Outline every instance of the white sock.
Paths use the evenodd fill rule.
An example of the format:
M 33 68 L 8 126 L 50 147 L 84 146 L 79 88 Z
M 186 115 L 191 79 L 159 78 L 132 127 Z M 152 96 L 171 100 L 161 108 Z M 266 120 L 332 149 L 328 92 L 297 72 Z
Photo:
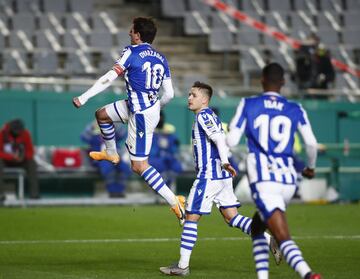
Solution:
M 280 245 L 280 249 L 285 258 L 286 262 L 297 272 L 298 272 L 303 279 L 307 273 L 311 272 L 311 270 L 307 263 L 303 260 L 302 254 L 300 250 L 294 241 L 290 239 L 290 240 L 283 241 Z
M 180 259 L 178 265 L 181 268 L 185 268 L 189 266 L 190 259 L 193 248 L 197 240 L 197 222 L 187 221 L 185 221 L 183 229 L 183 232 L 181 236 L 181 237 Z

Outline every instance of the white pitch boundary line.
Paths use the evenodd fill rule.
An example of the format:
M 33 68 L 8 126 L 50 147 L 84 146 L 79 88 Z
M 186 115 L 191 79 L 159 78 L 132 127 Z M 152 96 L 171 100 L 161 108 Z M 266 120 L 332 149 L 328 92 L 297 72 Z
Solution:
M 170 242 L 179 241 L 180 238 L 132 238 L 134 239 L 128 238 L 130 239 L 87 239 L 81 240 L 77 239 L 69 240 L 11 240 L 7 241 L 7 240 L 0 241 L 0 245 L 7 245 L 30 244 L 69 244 L 92 243 L 136 243 L 140 242 L 144 243 L 159 242 Z M 298 240 L 321 239 L 346 240 L 360 240 L 360 235 L 330 235 L 328 236 L 304 236 L 294 237 L 292 238 Z M 199 241 L 239 241 L 250 240 L 250 237 L 206 237 L 202 238 L 199 238 Z

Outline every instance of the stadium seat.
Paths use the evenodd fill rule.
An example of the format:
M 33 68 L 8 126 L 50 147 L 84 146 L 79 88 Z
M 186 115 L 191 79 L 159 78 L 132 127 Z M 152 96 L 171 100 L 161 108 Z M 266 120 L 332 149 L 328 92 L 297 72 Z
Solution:
M 193 85 L 195 81 L 199 81 L 207 83 L 208 81 L 208 79 L 206 75 L 199 73 L 188 73 L 183 76 L 182 88 L 185 90 L 188 90 Z
M 290 11 L 291 9 L 290 1 L 288 0 L 267 0 L 268 8 L 268 10 L 273 11 Z
M 318 32 L 317 33 L 319 37 L 321 42 L 328 46 L 335 45 L 339 44 L 339 37 L 338 32 L 335 31 L 331 28 L 329 29 L 330 26 L 323 26 L 320 28 L 318 28 Z
M 69 1 L 69 4 L 70 12 L 80 12 L 84 13 L 89 14 L 93 13 L 94 9 L 94 1 L 92 0 L 77 0 L 75 1 Z
M 286 12 L 282 12 L 274 11 L 272 12 L 267 12 L 265 16 L 265 20 L 266 24 L 279 30 L 280 31 L 285 32 L 289 32 L 289 30 L 288 17 Z M 276 13 L 276 18 L 275 16 Z
M 44 13 L 51 12 L 60 13 L 64 13 L 68 11 L 67 2 L 66 0 L 55 0 L 57 1 L 51 0 L 42 0 L 43 2 Z
M 250 86 L 250 77 L 254 74 L 259 75 L 261 71 L 261 68 L 257 63 L 254 58 L 249 52 L 248 50 L 240 50 L 239 55 L 240 53 L 239 60 L 239 68 L 243 75 L 243 85 L 246 87 Z
M 199 12 L 195 13 L 191 12 L 187 12 L 185 13 L 184 24 L 184 29 L 186 34 L 191 35 L 204 35 L 211 32 L 209 31 L 211 30 L 205 31 L 208 30 L 203 27 L 210 28 L 210 20 L 211 13 Z M 204 26 L 199 25 L 199 20 L 204 23 Z
M 348 11 L 359 11 L 360 9 L 360 2 L 357 0 L 346 0 L 346 7 Z
M 335 79 L 335 87 L 338 89 L 342 89 L 349 88 L 348 84 L 343 75 L 343 73 L 339 72 L 337 72 Z
M 188 0 L 189 8 L 190 11 L 194 11 L 209 12 L 207 13 L 211 12 L 211 7 L 208 5 L 203 2 L 205 1 L 199 0 Z
M 275 62 L 279 63 L 283 67 L 286 72 L 287 70 L 287 72 L 291 70 L 290 66 L 288 62 L 285 58 L 283 53 L 282 53 L 277 49 L 272 49 L 271 52 L 272 56 L 272 60 L 268 61 L 264 61 L 267 62 Z M 265 57 L 264 58 L 265 60 Z
M 244 31 L 240 30 L 236 35 L 236 41 L 237 45 L 241 48 L 245 47 L 246 48 L 249 46 L 256 46 L 260 44 L 260 41 L 259 32 L 255 31 Z
M 22 30 L 18 30 L 15 32 L 11 32 L 9 35 L 9 46 L 10 48 L 21 49 L 21 50 L 25 49 L 28 51 L 33 51 L 32 37 L 32 33 L 30 32 L 25 32 Z
M 310 26 L 306 23 L 304 21 L 299 15 L 300 14 L 294 13 L 289 13 L 291 25 L 291 28 L 294 30 L 300 30 L 306 33 L 310 33 Z
M 16 50 L 12 50 L 10 51 L 6 51 L 4 52 L 3 71 L 8 74 L 25 74 L 29 73 L 28 64 L 28 58 L 25 53 L 26 52 Z
M 40 12 L 40 9 L 39 0 L 16 0 L 15 3 L 16 11 L 19 13 L 24 13 Z
M 49 13 L 47 14 L 45 16 L 45 14 L 38 18 L 39 26 L 39 28 L 40 30 L 45 29 L 49 29 L 56 30 L 56 26 L 57 28 L 60 23 L 62 29 L 65 26 L 62 26 L 62 18 L 63 14 L 59 13 Z M 50 16 L 52 16 L 56 19 L 57 23 L 55 27 L 54 23 L 50 20 Z
M 305 11 L 309 11 L 309 7 L 306 0 L 297 0 L 299 1 L 294 1 L 294 10 L 297 11 L 301 10 Z
M 33 58 L 33 69 L 35 74 L 39 74 L 43 75 L 48 74 L 50 75 L 59 73 L 58 72 L 58 57 L 56 53 L 52 51 L 38 51 L 34 53 Z
M 186 11 L 185 2 L 184 0 L 179 0 L 175 1 L 171 0 L 161 0 L 161 4 L 162 14 L 167 17 L 183 17 Z
M 37 31 L 35 33 L 35 40 L 37 48 L 54 49 L 54 42 L 51 41 L 51 37 L 49 37 L 48 32 L 50 32 L 52 37 L 55 39 L 56 43 L 60 46 L 60 37 L 57 33 L 52 31 L 49 29 L 43 29 L 45 30 Z
M 3 51 L 4 50 L 6 45 L 5 40 L 5 36 L 4 35 L 0 33 L 0 50 Z
M 360 48 L 360 38 L 359 33 L 360 35 L 360 29 L 358 28 L 354 29 L 344 29 L 342 33 L 343 37 L 343 43 L 347 45 L 349 45 L 353 47 Z
M 321 0 L 320 2 L 319 0 L 320 9 L 323 11 L 335 11 L 336 9 L 335 4 L 334 6 L 334 1 L 332 0 Z M 342 7 L 342 5 L 339 3 L 342 1 L 335 1 L 339 4 L 337 5 L 341 5 L 340 7 Z
M 344 26 L 347 28 L 356 27 L 360 26 L 360 10 L 356 11 L 358 12 L 351 11 L 347 11 L 343 13 Z
M 69 31 L 71 32 L 66 32 L 64 35 L 64 47 L 67 48 L 72 48 L 77 49 L 83 47 L 84 47 L 84 43 L 87 49 L 87 39 L 86 34 L 82 32 L 77 29 L 73 29 Z
M 79 51 L 75 52 L 71 52 L 67 53 L 67 55 L 65 63 L 65 72 L 70 75 L 75 74 L 87 74 L 94 73 L 95 69 L 93 67 L 90 55 L 79 50 Z
M 36 29 L 35 22 L 35 17 L 33 14 L 29 13 L 19 13 L 21 14 L 16 14 L 11 18 L 12 24 L 12 29 L 15 30 L 19 30 L 19 29 L 28 31 L 32 32 Z
M 89 38 L 90 46 L 93 48 L 111 48 L 113 45 L 113 40 L 112 33 L 111 35 L 108 31 L 105 31 L 101 32 L 94 32 L 90 33 Z
M 110 31 L 108 27 L 105 23 L 103 17 L 101 17 L 99 13 L 94 13 L 96 14 L 92 14 L 90 18 L 91 26 L 93 30 L 98 31 L 105 30 Z M 117 23 L 115 16 L 109 13 L 105 13 L 106 17 L 113 23 L 115 27 L 118 27 L 116 21 Z
M 263 1 L 256 1 L 241 0 L 241 2 L 239 4 L 239 8 L 245 12 L 256 12 L 256 9 L 254 5 L 255 2 L 260 6 L 260 8 L 264 10 L 264 8 Z
M 66 14 L 64 17 L 65 21 L 65 25 L 66 29 L 78 29 L 86 33 L 90 33 L 91 29 L 90 30 L 89 19 L 89 15 L 88 15 L 85 13 L 72 13 L 70 14 Z
M 246 11 L 246 14 L 250 17 L 256 20 L 260 21 L 264 21 L 264 18 L 255 11 Z M 247 25 L 242 24 L 241 26 L 240 24 L 240 28 L 242 26 L 246 26 L 247 28 Z
M 102 51 L 98 54 L 101 56 L 97 59 L 97 63 L 93 65 L 96 67 L 96 71 L 99 73 L 104 73 L 111 69 L 115 62 L 115 60 L 114 58 L 109 51 Z
M 120 55 L 122 50 L 131 43 L 130 42 L 129 32 L 125 30 L 119 30 L 116 35 L 116 44 L 115 46 Z
M 211 24 L 211 28 L 230 30 L 228 25 L 230 25 L 235 27 L 235 23 L 233 19 L 227 15 L 222 15 L 220 13 L 216 12 L 210 14 L 209 23 Z M 225 19 L 224 21 L 223 16 L 225 17 Z
M 212 30 L 209 37 L 209 48 L 210 50 L 215 52 L 222 51 L 229 51 L 233 50 L 234 41 L 233 36 L 233 34 L 229 31 L 225 29 L 220 29 L 214 28 L 216 29 L 212 29 Z

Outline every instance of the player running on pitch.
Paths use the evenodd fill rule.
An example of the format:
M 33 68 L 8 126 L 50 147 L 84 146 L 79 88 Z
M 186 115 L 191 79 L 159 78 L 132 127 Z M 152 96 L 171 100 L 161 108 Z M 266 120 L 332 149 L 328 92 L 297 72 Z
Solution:
M 249 235 L 251 230 L 252 222 L 251 218 L 246 217 L 239 214 L 237 208 L 241 206 L 234 193 L 233 188 L 232 177 L 236 175 L 236 171 L 230 164 L 228 160 L 228 149 L 225 142 L 225 135 L 220 121 L 218 117 L 209 107 L 209 103 L 212 96 L 212 89 L 209 85 L 199 82 L 195 82 L 190 91 L 188 99 L 188 108 L 195 113 L 195 119 L 192 131 L 192 137 L 193 151 L 197 175 L 189 194 L 186 210 L 186 219 L 181 237 L 180 254 L 180 260 L 173 265 L 159 268 L 161 272 L 167 275 L 185 276 L 190 273 L 189 267 L 191 254 L 197 240 L 198 223 L 202 216 L 210 214 L 213 203 L 217 205 L 224 219 L 229 226 L 236 228 Z M 282 256 L 274 240 L 269 234 L 265 234 L 267 243 L 271 248 L 275 258 L 276 263 L 279 264 Z

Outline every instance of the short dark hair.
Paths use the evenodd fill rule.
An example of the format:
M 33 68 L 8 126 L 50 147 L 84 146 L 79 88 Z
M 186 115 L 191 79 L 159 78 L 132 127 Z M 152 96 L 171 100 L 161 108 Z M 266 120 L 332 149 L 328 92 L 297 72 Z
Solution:
M 209 101 L 211 99 L 213 92 L 213 90 L 211 86 L 205 83 L 198 81 L 194 82 L 194 83 L 192 87 L 198 88 L 203 90 L 203 92 L 209 97 Z
M 280 64 L 273 62 L 274 63 L 270 63 L 263 68 L 262 75 L 265 82 L 269 84 L 276 85 L 282 85 L 284 81 L 284 70 L 282 66 Z
M 133 19 L 133 24 L 134 32 L 136 33 L 140 33 L 140 38 L 142 42 L 150 43 L 151 44 L 156 36 L 157 28 L 155 21 L 150 17 L 137 17 Z

